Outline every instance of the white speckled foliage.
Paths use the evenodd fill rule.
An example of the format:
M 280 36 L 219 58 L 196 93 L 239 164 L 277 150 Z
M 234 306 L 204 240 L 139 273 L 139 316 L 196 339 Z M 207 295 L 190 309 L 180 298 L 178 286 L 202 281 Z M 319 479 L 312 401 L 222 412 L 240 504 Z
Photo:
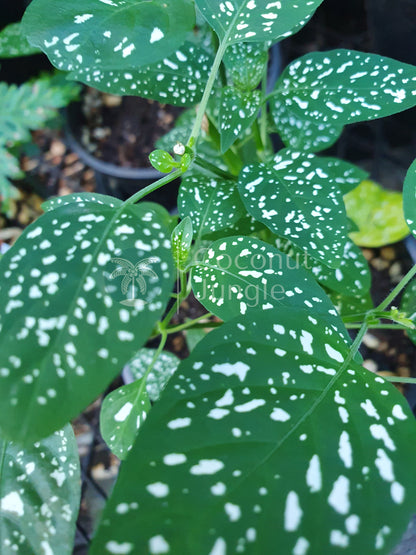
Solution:
M 277 102 L 276 109 L 280 110 L 283 102 L 293 115 L 301 120 L 311 120 L 312 122 L 331 125 L 333 133 L 333 124 L 338 127 L 349 123 L 375 119 L 396 113 L 416 105 L 416 68 L 393 59 L 356 51 L 340 49 L 326 52 L 316 52 L 306 55 L 291 63 L 283 72 L 275 86 L 274 93 Z
M 408 515 L 414 510 L 415 482 L 408 479 L 414 466 L 412 457 L 400 455 L 403 448 L 409 455 L 408 435 L 414 433 L 413 417 L 404 399 L 394 387 L 355 363 L 346 361 L 349 346 L 324 316 L 313 317 L 305 311 L 265 312 L 261 310 L 227 323 L 198 344 L 189 359 L 181 364 L 164 393 L 163 402 L 153 408 L 136 444 L 124 464 L 91 553 L 116 553 L 123 545 L 123 553 L 184 553 L 189 554 L 270 553 L 273 546 L 279 546 L 279 553 L 318 555 L 333 553 L 388 553 L 406 527 Z
M 113 94 L 137 96 L 155 99 L 161 102 L 179 106 L 193 105 L 200 100 L 204 89 L 209 69 L 212 63 L 211 57 L 203 48 L 190 42 L 185 42 L 179 49 L 157 62 L 144 66 L 125 69 L 102 69 L 95 66 L 89 67 L 81 67 L 71 72 L 70 77 L 75 80 L 80 81 L 99 90 Z
M 100 430 L 103 438 L 113 453 L 122 460 L 126 458 L 133 445 L 140 427 L 144 422 L 151 407 L 149 399 L 146 390 L 146 383 L 142 380 L 137 380 L 132 383 L 122 386 L 113 391 L 105 397 L 101 408 L 100 417 Z
M 224 87 L 221 94 L 220 109 L 219 117 L 220 121 L 221 147 L 222 153 L 229 149 L 237 139 L 243 135 L 253 122 L 258 114 L 261 101 L 261 94 L 259 90 L 245 92 L 233 87 Z
M 225 40 L 230 44 L 241 42 L 277 41 L 292 34 L 308 21 L 323 0 L 304 0 L 300 2 L 296 0 L 283 0 L 279 1 L 267 0 L 230 0 L 226 1 L 208 0 L 196 0 L 195 3 L 209 24 L 216 32 L 221 40 Z
M 154 324 L 164 311 L 173 283 L 173 264 L 170 246 L 170 221 L 168 213 L 158 205 L 145 203 L 138 206 L 122 206 L 121 201 L 109 198 L 104 202 L 94 195 L 83 194 L 64 199 L 25 230 L 13 249 L 9 250 L 2 259 L 0 285 L 3 302 L 0 309 L 0 426 L 5 436 L 21 441 L 29 442 L 48 435 L 78 413 L 97 396 L 147 339 Z M 127 276 L 121 260 L 125 260 L 133 272 L 132 279 Z
M 262 163 L 245 167 L 240 174 L 238 186 L 244 203 L 249 213 L 277 235 L 290 239 L 294 244 L 303 249 L 312 257 L 331 267 L 339 267 L 346 246 L 348 222 L 342 197 L 349 187 L 357 185 L 367 174 L 352 164 L 330 158 L 320 158 L 312 154 L 293 151 L 288 149 L 280 151 L 268 165 Z
M 22 32 L 21 23 L 17 21 L 16 23 L 12 23 L 3 28 L 0 33 L 0 58 L 10 58 L 35 54 L 41 51 L 36 47 L 31 46 Z
M 71 426 L 67 425 L 64 429 L 55 432 L 49 437 L 35 444 L 23 447 L 0 437 L 0 551 L 3 555 L 22 554 L 71 555 L 75 532 L 75 524 L 78 513 L 80 498 L 80 472 L 77 446 Z
M 127 63 L 130 68 L 145 66 L 160 60 L 171 54 L 184 42 L 187 32 L 191 30 L 195 22 L 195 12 L 192 0 L 98 0 L 87 3 L 83 0 L 55 3 L 52 10 L 50 0 L 34 0 L 26 11 L 23 20 L 23 30 L 31 44 L 42 49 L 59 69 L 70 71 L 76 71 L 81 68 L 108 70 L 124 69 Z
M 231 237 L 223 240 L 218 240 L 205 250 L 203 257 L 194 262 L 193 279 L 193 288 L 196 298 L 210 311 L 226 321 L 238 316 L 254 313 L 260 308 L 265 312 L 281 313 L 291 309 L 307 309 L 316 314 L 323 314 L 330 318 L 340 334 L 347 333 L 343 327 L 338 327 L 340 322 L 336 311 L 325 293 L 312 277 L 310 273 L 302 268 L 302 259 L 294 259 L 268 244 L 254 238 L 244 237 Z
M 186 176 L 182 179 L 178 197 L 178 208 L 181 218 L 190 217 L 192 221 L 195 236 L 199 235 L 203 236 L 216 231 L 230 228 L 243 217 L 247 214 L 234 181 L 212 177 L 208 178 L 197 174 Z

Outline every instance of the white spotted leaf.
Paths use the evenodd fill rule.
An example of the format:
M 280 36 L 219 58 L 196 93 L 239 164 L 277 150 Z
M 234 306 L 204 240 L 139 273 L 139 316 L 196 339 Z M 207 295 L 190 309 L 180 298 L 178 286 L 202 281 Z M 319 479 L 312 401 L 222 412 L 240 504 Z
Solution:
M 195 263 L 192 278 L 193 291 L 197 299 L 211 312 L 226 321 L 240 315 L 250 314 L 260 309 L 274 314 L 293 309 L 307 309 L 319 314 L 323 314 L 332 319 L 333 324 L 339 333 L 347 333 L 330 300 L 308 271 L 302 268 L 299 260 L 294 260 L 274 247 L 255 238 L 243 237 L 230 237 L 213 243 Z
M 160 61 L 152 63 L 143 67 L 128 67 L 124 69 L 103 69 L 95 66 L 90 68 L 80 67 L 69 74 L 70 78 L 82 82 L 99 90 L 113 94 L 137 96 L 154 99 L 161 102 L 179 106 L 189 106 L 195 104 L 201 99 L 207 78 L 209 68 L 212 63 L 212 58 L 204 49 L 190 42 L 185 42 L 180 48 Z
M 413 514 L 416 485 L 413 477 L 416 431 L 414 418 L 403 396 L 389 383 L 355 363 L 346 361 L 350 344 L 336 333 L 325 317 L 312 318 L 306 311 L 264 312 L 260 310 L 246 318 L 238 318 L 211 332 L 181 365 L 150 414 L 133 448 L 121 469 L 118 480 L 91 549 L 91 555 L 96 555 L 123 547 L 129 553 L 197 553 L 203 555 L 218 553 L 276 553 L 304 553 L 318 555 L 340 552 L 350 555 L 357 553 L 381 553 L 387 555 L 399 540 Z
M 112 208 L 111 203 L 87 202 L 71 202 L 65 205 L 65 198 L 60 205 L 46 213 L 25 230 L 13 247 L 2 258 L 0 264 L 0 291 L 4 301 L 0 309 L 0 328 L 9 332 L 0 336 L 0 426 L 5 436 L 24 442 L 31 442 L 48 435 L 75 416 L 97 396 L 121 370 L 123 366 L 145 342 L 164 310 L 170 295 L 173 282 L 173 263 L 171 254 L 169 213 L 157 205 L 148 203 Z
M 285 145 L 294 150 L 316 152 L 329 148 L 340 136 L 343 130 L 343 126 L 335 123 L 324 123 L 321 121 L 315 121 L 310 118 L 306 118 L 304 112 L 294 111 L 291 106 L 287 105 L 275 96 L 270 102 L 270 110 L 274 123 L 276 129 Z
M 246 166 L 240 174 L 238 187 L 245 206 L 250 214 L 265 225 L 275 234 L 289 239 L 297 246 L 306 251 L 308 255 L 330 267 L 339 267 L 345 248 L 347 240 L 348 221 L 343 200 L 344 189 L 353 186 L 357 186 L 366 173 L 349 163 L 332 158 L 318 157 L 310 153 L 301 153 L 286 149 L 279 152 L 271 163 Z
M 174 354 L 166 351 L 162 351 L 156 360 L 152 369 L 149 373 L 146 380 L 146 389 L 150 400 L 153 402 L 157 401 L 166 385 L 176 370 L 180 361 Z M 141 348 L 129 362 L 127 366 L 129 376 L 135 380 L 141 380 L 145 374 L 156 353 L 156 349 Z
M 276 42 L 297 32 L 310 18 L 323 0 L 308 0 L 301 2 L 294 0 L 277 1 L 263 0 L 227 0 L 218 2 L 217 0 L 196 0 L 195 3 L 208 23 L 215 31 L 221 40 L 225 40 L 229 44 L 244 42 L 260 42 L 271 41 Z
M 70 2 L 60 2 L 55 9 L 51 9 L 49 0 L 34 0 L 27 9 L 22 20 L 23 31 L 31 44 L 43 50 L 53 64 L 61 70 L 76 71 L 80 68 L 92 69 L 127 69 L 148 65 L 162 59 L 173 52 L 185 41 L 186 35 L 193 27 L 195 20 L 195 10 L 192 0 L 101 0 L 86 2 L 82 0 L 74 0 Z
M 407 224 L 412 234 L 416 237 L 416 159 L 411 165 L 406 175 L 403 187 L 403 207 L 406 224 Z
M 309 257 L 306 253 L 290 245 L 289 249 L 281 248 L 285 246 L 285 240 L 277 239 L 276 245 L 302 264 L 302 266 L 311 271 L 314 277 L 320 285 L 332 291 L 348 296 L 360 295 L 369 291 L 371 283 L 371 273 L 367 262 L 360 248 L 356 246 L 351 239 L 347 239 L 346 245 L 340 266 L 335 269 L 316 262 L 313 258 Z
M 80 478 L 79 459 L 76 441 L 71 426 L 67 425 L 64 429 L 55 432 L 49 437 L 33 445 L 29 445 L 24 448 L 20 445 L 0 437 L 0 550 L 3 555 L 40 553 L 45 554 L 59 553 L 63 555 L 71 555 L 75 533 L 75 525 L 79 510 L 80 494 Z
M 15 23 L 11 23 L 1 30 L 0 35 L 0 58 L 10 58 L 31 55 L 40 53 L 40 50 L 36 47 L 31 46 L 22 32 L 22 27 L 20 22 Z
M 180 270 L 184 270 L 190 254 L 193 237 L 193 227 L 191 218 L 187 215 L 175 228 L 172 233 L 171 241 L 172 245 L 172 254 L 176 267 Z
M 232 80 L 233 86 L 243 91 L 251 91 L 257 87 L 264 76 L 268 61 L 268 47 L 271 43 L 240 43 L 238 44 L 232 44 L 225 53 L 223 62 Z
M 220 124 L 219 128 L 221 137 L 221 152 L 225 152 L 232 146 L 235 141 L 243 136 L 245 131 L 251 126 L 259 111 L 262 96 L 260 91 L 256 90 L 245 92 L 233 87 L 224 87 L 221 92 L 220 109 L 219 118 Z
M 321 124 L 341 126 L 353 122 L 364 121 L 387 116 L 404 110 L 416 105 L 416 67 L 375 54 L 340 49 L 327 52 L 317 52 L 306 55 L 291 63 L 284 71 L 275 85 L 276 109 L 283 103 L 293 115 L 301 120 L 311 120 Z
M 195 236 L 199 235 L 202 236 L 231 227 L 247 214 L 246 210 L 240 198 L 236 185 L 234 181 L 222 179 L 214 177 L 209 177 L 199 174 L 185 176 L 182 180 L 178 197 L 178 208 L 181 218 L 190 217 L 192 221 Z
M 144 422 L 148 413 L 151 408 L 150 402 L 146 390 L 146 383 L 142 380 L 137 380 L 132 383 L 119 387 L 104 398 L 100 414 L 100 430 L 103 438 L 113 453 L 122 460 L 126 458 L 135 440 L 141 426 Z

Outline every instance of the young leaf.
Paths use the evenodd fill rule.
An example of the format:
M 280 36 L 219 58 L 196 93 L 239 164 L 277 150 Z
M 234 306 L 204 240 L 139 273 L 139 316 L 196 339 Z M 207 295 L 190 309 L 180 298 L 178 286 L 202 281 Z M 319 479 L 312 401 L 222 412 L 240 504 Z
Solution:
M 171 155 L 167 152 L 163 150 L 157 149 L 150 153 L 149 159 L 153 167 L 159 171 L 163 173 L 168 173 L 172 171 L 176 165 L 175 161 Z
M 178 197 L 178 207 L 179 213 L 182 219 L 188 216 L 192 219 L 194 234 L 202 236 L 215 231 L 230 227 L 243 216 L 246 215 L 246 211 L 241 200 L 234 181 L 216 178 L 209 178 L 200 174 L 185 176 L 182 180 Z
M 26 38 L 22 33 L 21 22 L 11 23 L 1 30 L 0 35 L 0 58 L 9 58 L 32 55 L 42 52 L 38 48 L 30 45 Z
M 146 382 L 146 389 L 150 400 L 154 402 L 159 400 L 160 395 L 168 382 L 176 370 L 180 361 L 176 356 L 171 353 L 163 350 L 156 360 L 153 368 L 148 374 Z M 142 379 L 154 357 L 156 350 L 153 349 L 141 348 L 127 365 L 133 379 L 138 380 Z
M 357 186 L 364 172 L 344 161 L 328 158 L 319 158 L 311 154 L 283 150 L 276 155 L 273 161 L 267 164 L 258 164 L 245 167 L 240 174 L 238 186 L 243 201 L 249 213 L 276 234 L 290 239 L 295 245 L 307 251 L 310 256 L 330 267 L 339 267 L 346 245 L 348 223 L 342 197 L 344 186 Z
M 77 446 L 71 426 L 67 424 L 65 428 L 36 444 L 23 448 L 19 445 L 0 437 L 0 550 L 4 555 L 14 553 L 37 553 L 71 555 L 74 540 L 75 525 L 78 514 L 80 498 L 80 472 Z
M 178 106 L 192 106 L 201 99 L 212 60 L 210 55 L 200 47 L 186 41 L 180 48 L 160 61 L 143 67 L 129 67 L 125 70 L 119 69 L 104 69 L 94 66 L 90 68 L 81 66 L 69 74 L 69 78 L 82 82 L 99 90 L 113 94 L 139 96 Z
M 227 50 L 224 56 L 224 64 L 231 78 L 234 87 L 246 92 L 254 90 L 259 84 L 264 75 L 268 60 L 268 48 L 270 43 L 241 43 L 237 44 L 232 44 Z
M 193 230 L 192 221 L 188 215 L 178 224 L 172 233 L 171 239 L 173 259 L 177 268 L 180 270 L 185 270 L 191 249 L 193 234 Z
M 240 136 L 250 127 L 257 115 L 259 110 L 262 96 L 260 91 L 257 90 L 245 92 L 233 87 L 224 87 L 221 92 L 220 111 L 219 117 L 220 123 L 221 145 L 221 152 L 225 153 Z
M 308 271 L 304 270 L 299 263 L 273 247 L 254 238 L 242 237 L 232 237 L 214 242 L 206 251 L 202 260 L 200 255 L 193 272 L 193 288 L 196 298 L 211 312 L 226 321 L 240 315 L 244 315 L 260 309 L 265 312 L 279 313 L 296 307 L 296 310 L 306 308 L 319 314 L 324 314 L 334 319 L 333 323 L 341 333 L 343 327 L 332 304 L 322 289 L 316 283 Z
M 344 197 L 345 205 L 348 215 L 358 227 L 359 231 L 352 232 L 350 236 L 356 244 L 365 247 L 378 247 L 401 240 L 410 233 L 404 218 L 402 193 L 390 191 L 384 189 L 373 181 L 365 180 L 359 186 Z
M 303 310 L 279 313 L 258 311 L 245 318 L 240 317 L 211 332 L 182 364 L 164 392 L 162 400 L 153 408 L 139 437 L 123 466 L 91 549 L 91 555 L 123 549 L 125 553 L 275 553 L 277 548 L 281 554 L 388 553 L 399 540 L 413 514 L 416 485 L 413 476 L 416 430 L 414 418 L 405 399 L 392 385 L 353 362 L 346 363 L 349 347 L 325 318 L 312 318 Z
M 276 42 L 297 32 L 311 17 L 323 0 L 308 0 L 304 2 L 299 2 L 295 0 L 278 1 L 260 0 L 231 0 L 219 2 L 215 0 L 194 0 L 197 6 L 208 23 L 215 31 L 221 40 L 226 40 L 228 44 L 244 42 L 258 42 L 271 41 Z
M 317 52 L 306 55 L 291 63 L 282 74 L 275 86 L 275 93 L 278 101 L 283 103 L 302 120 L 309 119 L 316 122 L 341 126 L 350 123 L 383 117 L 399 112 L 416 105 L 415 85 L 416 81 L 416 67 L 374 54 L 341 49 L 327 52 Z
M 343 126 L 335 123 L 327 123 L 319 122 L 306 118 L 304 113 L 299 113 L 293 110 L 291 106 L 284 103 L 277 97 L 273 97 L 270 101 L 270 111 L 274 121 L 275 127 L 281 138 L 284 144 L 294 150 L 300 151 L 317 152 L 328 148 L 333 145 L 342 133 Z
M 58 4 L 55 9 L 51 9 L 50 0 L 34 0 L 28 7 L 22 20 L 23 31 L 31 44 L 43 50 L 53 64 L 60 69 L 75 72 L 78 68 L 121 70 L 149 65 L 170 55 L 185 41 L 187 33 L 193 28 L 195 21 L 195 10 L 192 0 L 109 0 L 87 3 L 83 0 L 75 0 Z
M 107 204 L 81 201 L 59 206 L 46 213 L 28 227 L 0 262 L 0 290 L 4 301 L 0 309 L 0 327 L 3 331 L 0 342 L 0 426 L 5 436 L 24 442 L 30 442 L 46 436 L 76 415 L 101 392 L 147 339 L 155 323 L 163 312 L 171 291 L 173 268 L 170 246 L 170 217 L 162 207 L 147 203 L 113 208 Z
M 130 384 L 122 386 L 117 389 L 106 396 L 103 402 L 100 415 L 100 430 L 103 438 L 113 453 L 122 460 L 126 458 L 133 445 L 139 430 L 151 408 L 150 402 L 146 390 L 146 385 L 142 380 L 138 380 Z
M 403 187 L 403 206 L 404 214 L 406 222 L 409 227 L 412 234 L 416 237 L 416 159 L 411 165 L 406 175 Z

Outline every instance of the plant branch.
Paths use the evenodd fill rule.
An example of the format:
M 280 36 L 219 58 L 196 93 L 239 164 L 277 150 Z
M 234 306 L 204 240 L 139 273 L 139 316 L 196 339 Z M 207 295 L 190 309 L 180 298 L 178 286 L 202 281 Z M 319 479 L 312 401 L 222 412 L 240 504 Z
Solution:
M 122 205 L 125 206 L 136 203 L 137 202 L 149 194 L 169 183 L 181 176 L 183 172 L 182 169 L 178 169 L 152 183 L 146 187 L 138 191 L 126 200 Z
M 415 264 L 402 279 L 399 283 L 391 292 L 382 303 L 373 310 L 381 311 L 386 309 L 387 307 L 397 296 L 406 286 L 416 274 L 416 266 Z
M 229 180 L 237 181 L 237 177 L 234 175 L 226 171 L 219 168 L 210 162 L 196 155 L 194 163 L 198 166 L 207 170 L 221 178 Z
M 194 147 L 200 134 L 202 122 L 206 109 L 217 75 L 222 60 L 227 47 L 227 41 L 224 40 L 220 42 L 211 70 L 198 110 L 191 134 L 187 144 L 190 148 Z

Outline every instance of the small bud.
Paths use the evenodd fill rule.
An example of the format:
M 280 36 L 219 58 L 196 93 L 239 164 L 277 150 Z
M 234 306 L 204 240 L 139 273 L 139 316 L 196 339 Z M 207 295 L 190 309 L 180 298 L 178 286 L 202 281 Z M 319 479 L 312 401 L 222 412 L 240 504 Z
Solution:
M 182 143 L 178 142 L 174 145 L 173 150 L 174 154 L 181 156 L 185 153 L 185 147 Z

